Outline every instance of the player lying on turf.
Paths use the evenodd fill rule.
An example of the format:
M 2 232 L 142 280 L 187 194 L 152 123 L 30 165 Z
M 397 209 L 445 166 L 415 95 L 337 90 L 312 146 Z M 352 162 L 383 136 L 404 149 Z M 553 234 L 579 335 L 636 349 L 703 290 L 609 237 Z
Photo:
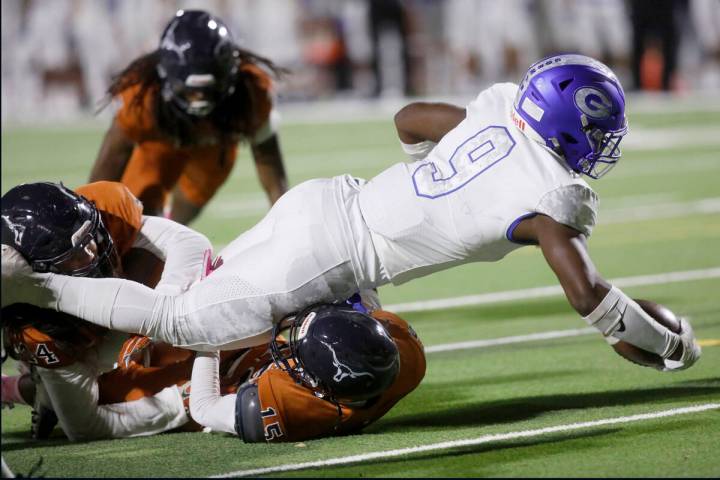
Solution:
M 373 292 L 366 292 L 365 300 L 374 318 L 358 311 L 367 311 L 357 295 L 353 306 L 330 305 L 308 308 L 292 320 L 290 349 L 277 335 L 272 345 L 275 357 L 268 346 L 223 352 L 221 362 L 216 355 L 203 360 L 214 376 L 196 369 L 195 414 L 207 426 L 223 431 L 228 424 L 247 442 L 297 440 L 357 431 L 383 415 L 418 384 L 424 375 L 425 361 L 421 344 L 410 327 L 397 316 L 377 309 L 379 304 Z M 29 374 L 13 377 L 3 376 L 3 403 L 34 403 L 33 428 L 34 438 L 47 438 L 59 417 L 61 426 L 70 440 L 147 435 L 179 427 L 190 428 L 178 391 L 188 392 L 193 352 L 151 342 L 145 337 L 133 336 L 118 347 L 127 336 L 54 311 L 16 303 L 3 309 L 3 338 L 10 356 L 34 369 L 35 383 Z M 51 269 L 77 275 L 144 277 L 150 286 L 155 286 L 163 266 L 156 257 L 141 256 L 129 247 L 147 246 L 132 239 L 149 233 L 140 229 L 142 208 L 124 186 L 115 183 L 101 182 L 77 188 L 82 197 L 59 185 L 48 183 L 27 184 L 14 188 L 3 197 L 3 214 L 25 227 L 20 247 L 33 262 L 46 262 Z M 63 237 L 88 221 L 95 227 L 88 234 L 86 251 L 73 248 Z M 198 279 L 199 263 L 188 257 L 190 266 L 187 281 L 169 283 L 170 271 L 157 289 Z M 215 408 L 214 393 L 232 399 L 230 412 Z M 237 405 L 248 424 L 235 430 L 235 399 L 238 388 Z M 174 225 L 164 219 L 146 219 L 150 223 Z M 261 416 L 261 411 L 276 411 L 275 417 Z M 306 359 L 301 370 L 297 358 Z M 118 368 L 111 368 L 117 356 Z
M 360 302 L 351 305 L 323 304 L 310 307 L 276 325 L 270 351 L 266 346 L 251 348 L 248 354 L 259 359 L 251 376 L 234 393 L 222 395 L 223 374 L 219 359 L 222 352 L 199 352 L 193 368 L 190 401 L 191 415 L 195 421 L 214 430 L 236 434 L 246 442 L 271 442 L 294 441 L 357 432 L 381 417 L 421 382 L 425 372 L 424 347 L 410 326 L 394 314 L 380 310 L 368 312 Z M 290 328 L 287 342 L 278 335 L 285 326 Z
M 48 316 L 37 308 L 19 311 L 9 306 L 8 313 L 13 319 L 2 331 L 9 355 L 19 362 L 21 374 L 16 376 L 2 376 L 2 405 L 26 404 L 33 407 L 31 418 L 31 434 L 34 439 L 48 439 L 58 422 L 69 441 L 84 441 L 103 438 L 117 438 L 149 435 L 180 428 L 190 430 L 188 385 L 194 353 L 161 343 L 145 350 L 145 355 L 132 356 L 148 337 L 130 336 L 112 358 L 113 351 L 118 347 L 118 338 L 127 338 L 127 334 L 99 330 L 91 324 L 66 315 L 57 318 L 55 328 L 46 328 L 49 324 L 35 319 Z
M 127 339 L 127 334 L 94 325 L 71 316 L 25 304 L 16 304 L 2 309 L 3 338 L 8 352 L 18 360 L 32 366 L 37 389 L 28 374 L 18 377 L 3 377 L 3 403 L 17 402 L 34 404 L 33 435 L 37 438 L 47 436 L 55 425 L 55 416 L 69 439 L 80 440 L 153 434 L 180 426 L 189 421 L 181 396 L 174 383 L 187 381 L 192 363 L 189 352 L 176 356 L 160 355 L 160 347 L 156 350 L 151 369 L 140 372 L 128 367 L 124 381 L 113 368 L 120 348 Z M 47 183 L 23 184 L 8 191 L 2 198 L 2 243 L 14 245 L 38 271 L 51 271 L 68 275 L 92 277 L 121 277 L 134 279 L 167 294 L 179 293 L 200 277 L 210 245 L 205 237 L 170 220 L 142 215 L 142 206 L 121 183 L 97 182 L 80 187 L 74 192 L 59 184 Z M 163 379 L 163 387 L 147 395 L 138 395 L 139 387 Z M 134 384 L 127 386 L 131 376 Z
M 204 354 L 196 360 L 190 387 L 192 352 L 150 342 L 146 337 L 133 336 L 125 342 L 118 356 L 118 367 L 97 377 L 98 408 L 110 408 L 135 425 L 135 435 L 159 433 L 158 421 L 176 410 L 162 411 L 163 402 L 156 402 L 156 418 L 147 417 L 144 431 L 141 417 L 133 416 L 132 400 L 156 396 L 162 391 L 168 397 L 178 387 L 182 389 L 184 404 L 188 405 L 187 392 L 191 391 L 189 406 L 194 420 L 214 430 L 236 434 L 246 442 L 271 442 L 294 441 L 356 432 L 383 416 L 402 398 L 416 388 L 424 376 L 425 360 L 422 344 L 410 326 L 396 315 L 376 309 L 369 314 L 357 295 L 354 303 L 312 306 L 278 325 L 276 333 L 286 326 L 290 328 L 289 343 L 278 335 L 271 344 L 247 349 Z M 53 365 L 39 368 L 72 370 L 71 364 L 84 361 L 70 357 L 84 348 L 93 351 L 81 335 L 68 336 L 73 329 L 84 334 L 87 327 L 82 321 L 63 318 L 62 342 L 45 335 L 44 341 L 57 360 Z M 8 348 L 11 355 L 32 365 L 45 364 L 47 357 L 32 355 L 40 341 L 30 336 L 26 326 L 19 337 L 11 330 Z M 60 413 L 64 430 L 71 440 L 126 436 L 119 428 L 99 434 L 79 436 L 84 423 L 95 418 L 90 407 L 87 418 Z M 32 399 L 23 399 L 19 392 L 8 392 L 27 382 L 24 395 L 36 394 L 28 376 L 3 377 L 3 402 L 32 403 Z M 46 438 L 55 426 L 46 420 L 50 413 L 46 412 L 44 421 L 35 413 L 33 428 L 36 438 Z M 201 426 L 178 414 L 171 425 L 187 431 L 198 430 Z M 83 398 L 83 385 L 67 384 L 63 391 L 69 401 Z
M 278 74 L 282 71 L 270 61 L 236 45 L 223 21 L 203 11 L 180 10 L 164 29 L 158 49 L 135 60 L 115 78 L 108 90 L 109 97 L 121 99 L 122 103 L 100 149 L 89 181 L 106 180 L 121 181 L 142 201 L 147 215 L 161 215 L 168 195 L 173 193 L 169 217 L 184 224 L 195 218 L 228 177 L 235 163 L 239 141 L 247 141 L 250 145 L 260 181 L 272 204 L 287 190 L 287 181 L 277 135 L 271 121 L 273 103 L 271 95 L 272 81 L 268 73 Z
M 309 304 L 344 299 L 353 293 L 389 283 L 397 284 L 471 261 L 496 261 L 524 245 L 538 245 L 562 286 L 570 305 L 611 343 L 622 342 L 654 355 L 656 369 L 673 370 L 688 368 L 700 357 L 700 350 L 688 321 L 681 320 L 677 332 L 665 327 L 643 311 L 637 303 L 601 277 L 590 258 L 586 241 L 596 221 L 597 196 L 580 175 L 599 178 L 620 160 L 620 141 L 627 132 L 624 93 L 613 71 L 598 61 L 579 55 L 559 55 L 533 64 L 521 84 L 499 83 L 480 93 L 465 109 L 445 104 L 411 104 L 394 117 L 401 141 L 416 161 L 395 164 L 368 182 L 347 175 L 304 182 L 282 196 L 263 220 L 228 245 L 220 254 L 224 263 L 205 279 L 178 296 L 165 295 L 136 283 L 118 279 L 89 279 L 34 272 L 14 249 L 3 246 L 3 304 L 23 302 L 67 312 L 102 326 L 145 335 L 195 350 L 216 351 L 269 342 L 273 323 Z

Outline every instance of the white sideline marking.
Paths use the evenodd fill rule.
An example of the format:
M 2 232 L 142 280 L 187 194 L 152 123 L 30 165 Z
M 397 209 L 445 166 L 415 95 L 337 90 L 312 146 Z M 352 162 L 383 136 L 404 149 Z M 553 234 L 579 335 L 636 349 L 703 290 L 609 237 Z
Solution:
M 624 223 L 633 221 L 682 217 L 688 216 L 690 214 L 707 214 L 720 212 L 720 198 L 714 197 L 688 202 L 675 202 L 622 208 L 599 213 L 599 224 L 603 225 L 608 224 Z
M 558 285 L 489 293 L 442 299 L 402 303 L 383 306 L 386 310 L 397 313 L 423 311 L 481 305 L 505 301 L 522 300 L 555 296 L 563 293 L 562 287 Z M 715 268 L 673 272 L 661 274 L 635 276 L 631 277 L 623 277 L 610 280 L 612 284 L 620 288 L 635 286 L 642 286 L 716 278 L 720 277 L 720 266 Z
M 587 327 L 580 329 L 572 329 L 542 332 L 538 333 L 505 337 L 490 339 L 441 344 L 425 347 L 425 353 L 433 353 L 485 347 L 518 343 L 522 343 L 530 341 L 561 338 L 579 336 L 597 333 L 599 332 L 593 327 Z
M 257 476 L 271 473 L 293 471 L 311 468 L 348 464 L 409 455 L 424 452 L 479 445 L 494 442 L 539 436 L 551 433 L 566 432 L 601 426 L 615 425 L 701 412 L 720 408 L 720 402 L 704 404 L 655 412 L 583 422 L 560 425 L 535 429 L 485 435 L 475 438 L 442 442 L 406 448 L 339 457 L 314 461 L 238 471 L 211 477 L 212 478 Z

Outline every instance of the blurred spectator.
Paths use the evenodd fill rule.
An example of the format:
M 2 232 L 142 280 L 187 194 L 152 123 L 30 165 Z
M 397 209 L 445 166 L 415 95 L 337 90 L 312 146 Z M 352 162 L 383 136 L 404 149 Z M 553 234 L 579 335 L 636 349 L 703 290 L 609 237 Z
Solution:
M 119 59 L 115 66 L 115 70 L 119 70 L 131 60 L 144 53 L 151 51 L 157 47 L 157 38 L 167 22 L 168 12 L 175 10 L 175 2 L 166 0 L 154 0 L 149 2 L 145 0 L 115 0 L 110 2 L 109 7 L 116 37 L 115 47 L 119 50 Z
M 411 83 L 411 66 L 409 56 L 407 13 L 403 4 L 400 0 L 368 0 L 369 4 L 368 14 L 372 47 L 372 69 L 374 73 L 375 81 L 373 95 L 377 97 L 391 88 L 400 89 L 406 95 L 414 95 Z M 401 65 L 401 71 L 393 67 Z
M 665 90 L 670 90 L 677 63 L 678 27 L 676 18 L 677 10 L 684 3 L 677 0 L 656 0 L 649 2 L 642 0 L 630 0 L 630 14 L 633 31 L 632 48 L 632 67 L 633 85 L 634 89 Z
M 90 101 L 83 76 L 83 68 L 78 53 L 78 40 L 75 36 L 73 21 L 76 4 L 71 0 L 58 0 L 51 2 L 35 1 L 28 2 L 27 30 L 24 37 L 24 53 L 32 77 L 37 83 L 33 87 L 39 87 L 39 91 L 31 92 L 31 97 L 40 107 L 39 114 L 57 118 L 59 114 L 69 116 L 77 112 L 80 108 L 90 108 Z
M 720 90 L 720 0 L 200 0 L 2 0 L 2 120 L 53 121 L 93 112 L 114 74 L 133 58 L 157 48 L 157 36 L 167 18 L 178 8 L 204 8 L 227 20 L 242 46 L 272 59 L 293 72 L 277 86 L 282 101 L 354 96 L 472 94 L 496 81 L 517 81 L 527 65 L 541 56 L 561 52 L 576 52 L 599 58 L 613 67 L 628 88 L 699 88 Z
M 302 57 L 307 64 L 315 68 L 317 77 L 317 87 L 316 94 L 330 94 L 334 92 L 346 91 L 352 88 L 352 69 L 348 54 L 343 27 L 340 17 L 341 2 L 331 3 L 315 0 L 303 0 L 303 15 L 301 22 Z
M 536 4 L 537 9 L 536 18 L 539 33 L 538 38 L 543 56 L 559 53 L 580 53 L 594 57 L 613 67 L 615 72 L 624 84 L 629 76 L 630 36 L 630 22 L 625 2 L 621 0 L 538 0 Z
M 32 81 L 28 75 L 24 75 L 26 69 L 22 61 L 23 54 L 22 49 L 22 44 L 19 40 L 23 34 L 25 14 L 22 0 L 7 0 L 0 2 L 1 12 L 1 49 L 2 62 L 1 73 L 2 94 L 1 101 L 3 122 L 20 109 L 19 98 L 25 96 L 25 92 L 21 92 L 24 77 L 28 77 L 27 83 Z
M 455 89 L 462 92 L 476 92 L 481 86 L 500 80 L 509 80 L 516 81 L 538 54 L 535 44 L 534 28 L 530 12 L 531 4 L 530 0 L 446 0 L 445 5 L 445 29 L 448 45 L 455 63 L 454 73 Z
M 720 0 L 690 0 L 690 10 L 691 22 L 700 45 L 701 65 L 698 75 L 698 86 L 702 88 L 710 88 L 714 85 L 720 84 Z
M 539 0 L 538 5 L 540 16 L 546 23 L 542 30 L 546 36 L 544 48 L 546 54 L 561 52 L 579 52 L 599 59 L 606 63 L 615 65 L 626 62 L 629 56 L 630 26 L 624 0 Z
M 88 102 L 85 106 L 93 107 L 99 104 L 103 98 L 110 79 L 117 65 L 121 64 L 125 60 L 120 56 L 116 47 L 113 22 L 111 18 L 108 0 L 74 0 L 72 20 L 73 43 L 75 54 L 79 63 L 78 67 L 82 76 L 81 82 Z

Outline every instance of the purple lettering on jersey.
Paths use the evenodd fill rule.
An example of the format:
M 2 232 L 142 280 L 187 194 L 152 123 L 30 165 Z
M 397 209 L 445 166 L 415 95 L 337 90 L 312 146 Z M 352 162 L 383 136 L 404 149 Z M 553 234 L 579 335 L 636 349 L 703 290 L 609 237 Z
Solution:
M 413 172 L 412 177 L 415 190 L 417 196 L 433 199 L 447 195 L 460 189 L 505 158 L 510 154 L 516 144 L 506 127 L 491 125 L 479 131 L 461 143 L 455 150 L 447 162 L 440 165 L 435 161 L 424 162 Z M 442 170 L 450 173 L 442 178 Z

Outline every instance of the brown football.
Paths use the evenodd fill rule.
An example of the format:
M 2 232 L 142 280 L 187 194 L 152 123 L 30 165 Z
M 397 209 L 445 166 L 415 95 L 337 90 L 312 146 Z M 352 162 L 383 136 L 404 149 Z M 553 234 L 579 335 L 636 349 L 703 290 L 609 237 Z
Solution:
M 656 354 L 639 348 L 623 341 L 619 341 L 612 347 L 616 352 L 623 357 L 632 362 L 640 365 L 653 367 L 664 365 L 662 358 Z M 680 323 L 676 315 L 668 308 L 660 304 L 646 300 L 638 300 L 634 300 L 640 305 L 643 310 L 659 323 L 676 333 L 680 333 Z

